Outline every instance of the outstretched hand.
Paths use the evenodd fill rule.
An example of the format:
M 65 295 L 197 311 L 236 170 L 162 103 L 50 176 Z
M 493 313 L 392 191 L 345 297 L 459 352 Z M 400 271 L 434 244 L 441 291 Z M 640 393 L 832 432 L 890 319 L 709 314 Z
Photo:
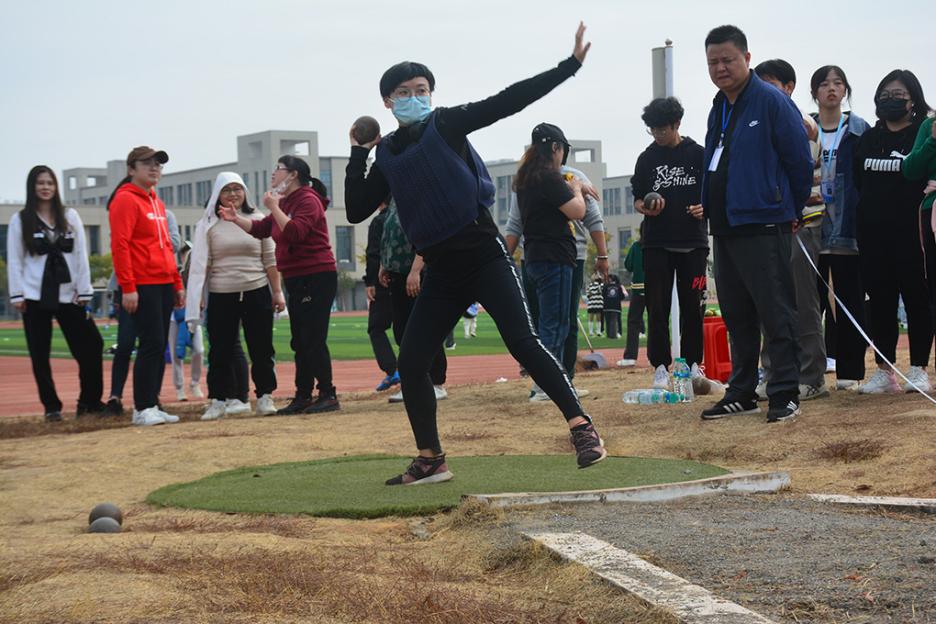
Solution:
M 219 213 L 221 218 L 226 221 L 236 221 L 237 217 L 236 210 L 232 205 L 226 205 L 222 203 L 219 209 Z
M 376 137 L 371 141 L 363 144 L 358 142 L 354 135 L 356 127 L 357 126 L 353 125 L 349 131 L 350 144 L 353 146 L 358 146 L 363 147 L 369 150 L 375 146 L 380 143 L 382 136 L 378 133 Z
M 586 29 L 587 28 L 581 20 L 575 35 L 575 44 L 573 52 L 573 56 L 581 63 L 584 63 L 585 58 L 591 46 L 591 42 L 583 43 L 584 34 Z

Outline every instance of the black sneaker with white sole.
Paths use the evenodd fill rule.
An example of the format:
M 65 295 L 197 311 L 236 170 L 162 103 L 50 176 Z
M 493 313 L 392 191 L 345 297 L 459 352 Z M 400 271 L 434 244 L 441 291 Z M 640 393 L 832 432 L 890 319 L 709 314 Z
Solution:
M 793 419 L 800 414 L 799 403 L 796 401 L 792 400 L 784 405 L 776 406 L 771 406 L 768 411 L 767 418 L 767 423 L 773 423 L 789 421 Z
M 732 416 L 758 413 L 761 411 L 755 399 L 741 400 L 725 397 L 710 408 L 703 410 L 700 417 L 704 420 L 714 420 Z

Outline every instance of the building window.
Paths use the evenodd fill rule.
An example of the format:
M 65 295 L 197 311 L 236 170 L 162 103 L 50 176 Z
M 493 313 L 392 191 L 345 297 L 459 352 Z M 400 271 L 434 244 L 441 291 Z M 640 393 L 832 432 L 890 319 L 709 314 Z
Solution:
M 192 187 L 190 183 L 182 184 L 177 186 L 178 205 L 187 206 L 193 205 L 192 198 Z
M 332 173 L 331 160 L 327 158 L 322 158 L 319 163 L 320 167 L 319 179 L 323 182 L 327 190 L 327 196 L 332 198 Z
M 95 205 L 96 203 L 96 198 L 91 197 L 93 198 L 86 198 L 82 199 L 82 204 L 85 205 Z
M 621 215 L 622 210 L 621 189 L 620 187 L 603 188 L 602 198 L 603 196 L 603 214 L 606 216 L 610 216 Z
M 354 228 L 350 226 L 336 226 L 336 254 L 339 265 L 346 265 L 342 268 L 353 270 L 354 264 L 354 243 L 353 239 L 354 235 Z
M 158 195 L 160 199 L 161 199 L 165 206 L 174 206 L 174 187 L 168 186 L 170 187 L 162 187 L 158 188 Z
M 100 196 L 98 199 L 98 203 L 101 205 L 106 205 L 107 203 L 108 197 L 106 196 Z
M 183 228 L 184 234 L 183 239 L 186 241 L 191 241 L 191 225 L 184 225 Z
M 513 175 L 498 176 L 496 183 L 496 217 L 498 224 L 503 225 L 507 223 L 510 206 L 513 194 L 512 187 Z
M 260 199 L 259 190 L 260 186 L 259 179 L 259 173 L 255 171 L 254 174 L 254 183 L 255 203 L 260 206 Z
M 85 227 L 87 249 L 90 255 L 100 255 L 100 225 L 89 225 Z
M 625 189 L 625 214 L 631 215 L 636 213 L 634 202 L 633 189 L 628 185 Z
M 202 181 L 196 182 L 196 205 L 201 206 L 206 205 L 211 196 L 212 182 L 210 181 Z
M 0 251 L 0 255 L 3 259 L 7 259 L 7 236 L 8 224 L 0 224 Z
M 270 179 L 267 173 L 267 170 L 263 170 L 263 190 L 265 194 L 269 189 L 269 185 Z

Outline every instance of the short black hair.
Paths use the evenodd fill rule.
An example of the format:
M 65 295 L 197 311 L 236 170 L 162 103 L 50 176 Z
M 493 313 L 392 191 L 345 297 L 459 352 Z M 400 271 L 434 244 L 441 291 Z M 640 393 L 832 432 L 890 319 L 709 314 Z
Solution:
M 795 85 L 797 81 L 795 71 L 791 64 L 782 59 L 771 59 L 760 63 L 755 67 L 754 71 L 757 76 L 762 79 L 766 79 L 773 78 L 785 85 L 791 82 Z
M 645 107 L 641 118 L 647 127 L 652 128 L 658 128 L 672 125 L 680 121 L 684 114 L 684 110 L 678 99 L 674 97 L 668 97 L 664 98 L 657 98 L 653 100 Z
M 711 30 L 706 37 L 704 44 L 706 48 L 710 45 L 715 45 L 730 42 L 743 53 L 748 52 L 748 45 L 746 36 L 738 27 L 731 25 L 722 25 Z
M 852 89 L 845 73 L 838 65 L 826 65 L 816 70 L 811 77 L 810 83 L 811 95 L 814 101 L 817 100 L 819 87 L 828 77 L 829 73 L 834 72 L 843 81 L 846 91 L 846 99 L 850 101 L 852 93 Z
M 904 69 L 895 69 L 886 75 L 881 81 L 875 91 L 874 98 L 875 105 L 879 104 L 878 96 L 886 84 L 896 80 L 902 82 L 909 93 L 910 99 L 914 103 L 912 111 L 920 120 L 927 116 L 931 109 L 925 100 L 922 86 L 918 79 L 912 71 Z
M 423 77 L 427 79 L 429 83 L 430 92 L 434 91 L 435 84 L 435 80 L 433 75 L 429 68 L 423 64 L 409 61 L 404 61 L 393 66 L 385 71 L 380 80 L 379 85 L 381 97 L 389 97 L 395 88 L 402 83 L 417 77 Z

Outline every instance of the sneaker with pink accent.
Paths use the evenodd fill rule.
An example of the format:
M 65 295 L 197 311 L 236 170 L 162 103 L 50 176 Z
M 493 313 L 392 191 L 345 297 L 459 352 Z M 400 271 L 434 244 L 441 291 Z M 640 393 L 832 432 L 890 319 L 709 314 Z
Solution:
M 868 394 L 901 393 L 902 389 L 898 383 L 894 372 L 890 370 L 877 369 L 868 381 L 859 388 L 859 393 Z
M 413 485 L 437 483 L 451 480 L 454 476 L 448 469 L 445 460 L 445 453 L 432 458 L 418 456 L 413 460 L 405 472 L 386 481 L 385 485 Z

